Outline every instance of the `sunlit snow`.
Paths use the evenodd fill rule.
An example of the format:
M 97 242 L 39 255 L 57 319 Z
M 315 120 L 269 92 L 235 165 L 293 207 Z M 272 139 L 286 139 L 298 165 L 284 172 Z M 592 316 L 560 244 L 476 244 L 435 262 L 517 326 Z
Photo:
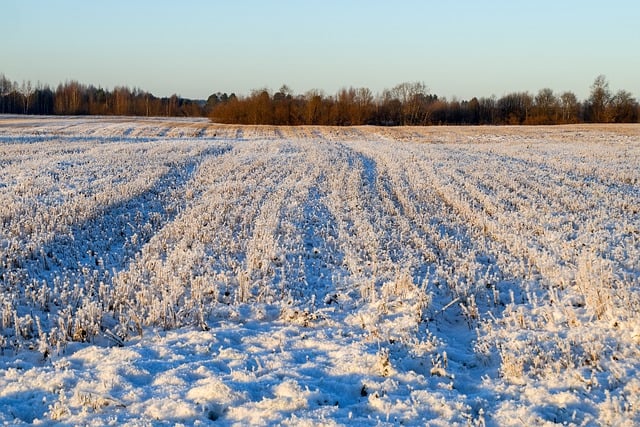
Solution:
M 214 125 L 205 120 L 2 116 L 0 124 L 0 421 L 5 424 L 118 425 L 550 425 L 639 425 L 640 418 L 640 125 L 587 125 L 536 127 L 325 128 Z

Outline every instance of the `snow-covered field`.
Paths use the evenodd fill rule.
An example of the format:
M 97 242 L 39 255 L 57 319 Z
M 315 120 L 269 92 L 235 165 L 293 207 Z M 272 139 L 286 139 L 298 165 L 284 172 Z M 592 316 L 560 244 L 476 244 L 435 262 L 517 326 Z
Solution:
M 407 128 L 298 128 L 214 125 L 206 121 L 78 117 L 58 118 L 0 116 L 0 423 L 15 424 L 108 425 L 594 425 L 640 425 L 640 125 L 614 126 Z

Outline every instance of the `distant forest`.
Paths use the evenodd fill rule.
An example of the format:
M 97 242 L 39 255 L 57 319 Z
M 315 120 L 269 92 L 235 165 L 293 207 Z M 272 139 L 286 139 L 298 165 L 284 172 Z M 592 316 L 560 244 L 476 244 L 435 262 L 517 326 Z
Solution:
M 402 83 L 375 96 L 369 88 L 344 88 L 334 95 L 327 95 L 318 89 L 295 95 L 285 84 L 276 93 L 266 89 L 253 90 L 247 97 L 217 92 L 211 95 L 206 101 L 185 99 L 176 95 L 160 98 L 140 89 L 121 86 L 108 90 L 70 80 L 60 84 L 55 90 L 46 85 L 13 82 L 0 73 L 0 114 L 65 115 L 95 115 L 209 117 L 214 122 L 237 124 L 300 125 L 381 125 L 386 126 L 421 125 L 541 125 L 583 123 L 638 123 L 640 115 L 640 105 L 630 92 L 622 89 L 612 94 L 605 76 L 600 75 L 593 82 L 588 100 L 580 101 L 570 90 L 557 95 L 549 88 L 540 89 L 536 95 L 526 92 L 512 92 L 498 98 L 494 96 L 463 100 L 440 98 L 430 92 L 425 84 L 420 82 Z

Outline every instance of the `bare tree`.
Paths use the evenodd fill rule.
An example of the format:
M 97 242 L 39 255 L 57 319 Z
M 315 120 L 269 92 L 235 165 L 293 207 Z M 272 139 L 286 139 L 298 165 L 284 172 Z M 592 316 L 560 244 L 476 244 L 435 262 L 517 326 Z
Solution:
M 638 104 L 630 92 L 624 90 L 620 90 L 611 98 L 608 109 L 609 111 L 607 115 L 610 120 L 617 123 L 633 123 L 638 121 Z
M 24 114 L 27 114 L 33 101 L 33 96 L 35 92 L 35 88 L 32 86 L 31 81 L 23 81 L 20 87 L 20 92 L 23 98 Z
M 427 86 L 422 82 L 415 82 L 411 83 L 405 82 L 394 87 L 391 91 L 392 96 L 400 101 L 402 108 L 402 125 L 408 125 L 425 124 L 426 120 L 426 103 L 428 92 Z
M 590 115 L 591 121 L 601 123 L 610 121 L 608 116 L 607 111 L 611 98 L 611 94 L 609 88 L 609 84 L 604 75 L 599 75 L 594 81 L 591 87 L 591 94 L 589 99 Z
M 508 94 L 502 97 L 497 101 L 496 106 L 499 115 L 498 122 L 505 124 L 516 125 L 520 125 L 528 122 L 529 116 L 531 112 L 533 104 L 533 97 L 527 92 L 517 92 Z
M 577 123 L 579 118 L 580 105 L 575 94 L 569 91 L 565 91 L 560 95 L 561 123 Z
M 322 123 L 323 101 L 324 96 L 321 90 L 309 90 L 305 95 L 306 108 L 304 121 L 305 120 L 306 124 L 313 125 L 324 124 Z
M 370 89 L 363 87 L 355 90 L 354 105 L 352 117 L 353 124 L 359 125 L 366 124 L 370 119 L 370 117 L 373 111 L 373 95 Z
M 343 87 L 338 93 L 336 97 L 335 112 L 335 124 L 340 126 L 353 125 L 352 109 L 355 104 L 356 93 L 354 88 L 347 89 Z
M 535 104 L 535 116 L 532 121 L 537 124 L 552 124 L 557 123 L 557 118 L 559 107 L 558 101 L 552 90 L 549 88 L 540 89 L 534 100 Z
M 273 107 L 273 123 L 279 125 L 293 125 L 293 99 L 292 90 L 284 83 L 279 90 L 274 94 L 272 99 Z
M 10 112 L 5 98 L 14 90 L 14 84 L 7 78 L 6 78 L 4 74 L 0 74 L 0 113 L 6 113 Z

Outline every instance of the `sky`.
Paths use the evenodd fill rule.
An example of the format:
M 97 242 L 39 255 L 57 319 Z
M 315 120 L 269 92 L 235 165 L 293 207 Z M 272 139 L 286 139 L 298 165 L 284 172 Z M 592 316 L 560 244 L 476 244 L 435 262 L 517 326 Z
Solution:
M 204 99 L 214 92 L 249 94 L 254 88 L 276 90 L 286 83 L 295 94 L 318 88 L 331 95 L 343 87 L 369 87 L 375 94 L 403 82 L 424 82 L 431 92 L 441 97 L 464 99 L 523 91 L 535 93 L 542 88 L 551 88 L 556 94 L 570 89 L 581 99 L 585 99 L 596 76 L 605 75 L 613 92 L 623 89 L 640 99 L 640 3 L 636 0 L 543 0 L 529 1 L 499 0 L 414 0 L 213 0 L 209 1 L 127 0 L 94 1 L 58 0 L 0 0 L 0 71 L 10 80 L 39 82 L 53 86 L 70 79 L 110 89 L 116 86 L 137 87 L 162 97 L 177 94 L 185 98 Z

